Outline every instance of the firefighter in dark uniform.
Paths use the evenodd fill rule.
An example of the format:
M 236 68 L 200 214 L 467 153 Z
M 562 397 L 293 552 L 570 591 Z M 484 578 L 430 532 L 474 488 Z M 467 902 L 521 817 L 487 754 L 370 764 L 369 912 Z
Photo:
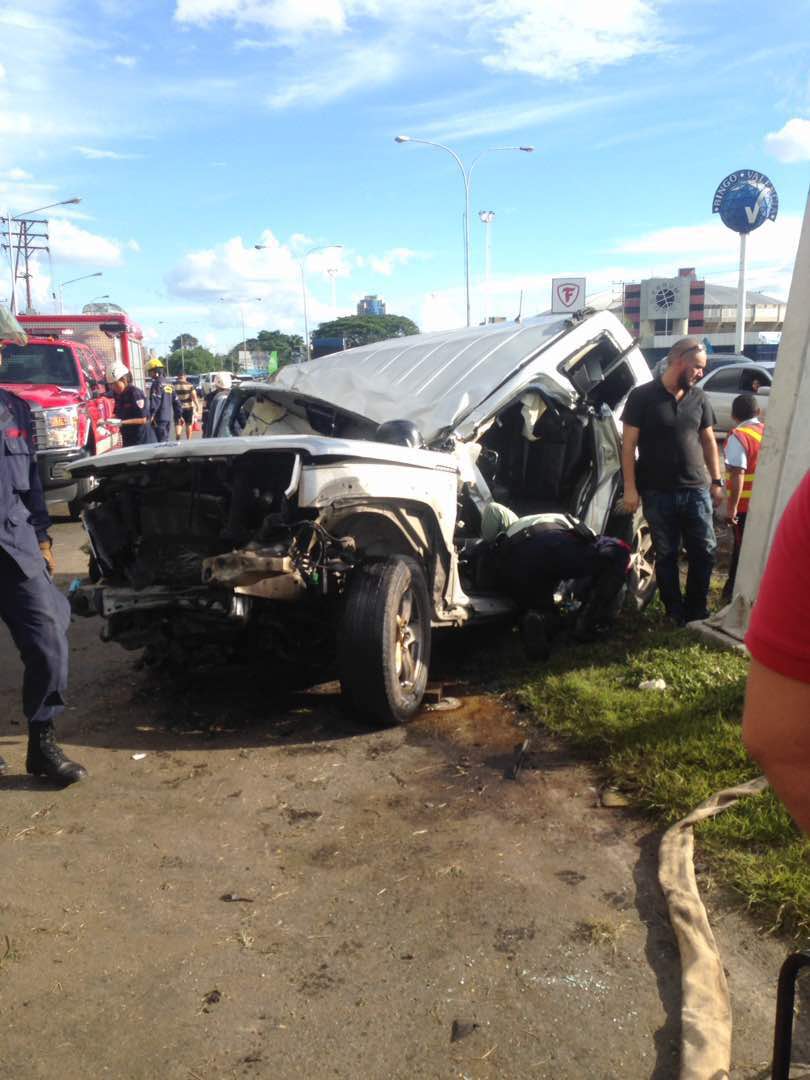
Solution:
M 149 387 L 148 400 L 149 417 L 154 429 L 157 441 L 161 443 L 169 441 L 172 425 L 176 428 L 182 424 L 182 413 L 180 404 L 171 385 L 165 381 L 161 374 L 163 367 L 162 361 L 154 357 L 147 364 L 147 370 L 152 373 L 153 377 Z
M 556 623 L 555 591 L 561 581 L 575 579 L 585 586 L 583 601 L 574 629 L 574 638 L 579 641 L 592 641 L 596 634 L 612 622 L 629 571 L 631 550 L 623 541 L 594 533 L 583 524 L 563 514 L 547 513 L 520 518 L 503 505 L 491 501 L 484 509 L 482 517 L 482 537 L 493 548 L 495 573 L 499 584 L 524 612 L 520 629 L 529 659 L 547 659 Z
M 131 374 L 126 366 L 120 362 L 115 362 L 111 371 L 113 392 L 115 396 L 114 419 L 118 422 L 124 447 L 158 442 L 151 424 L 144 392 L 132 382 Z
M 6 390 L 0 389 L 0 617 L 7 624 L 24 664 L 22 696 L 23 710 L 28 722 L 27 772 L 67 785 L 86 777 L 85 767 L 68 759 L 55 741 L 53 720 L 62 711 L 68 673 L 68 629 L 70 621 L 69 604 L 50 579 L 54 564 L 48 528 L 50 524 L 35 458 L 31 413 L 26 402 Z M 0 758 L 0 772 L 6 771 L 6 763 Z

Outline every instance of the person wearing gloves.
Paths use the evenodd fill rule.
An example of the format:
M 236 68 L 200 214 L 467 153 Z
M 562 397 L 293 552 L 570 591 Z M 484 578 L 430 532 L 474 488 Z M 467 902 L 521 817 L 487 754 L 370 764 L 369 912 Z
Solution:
M 49 530 L 50 523 L 35 457 L 33 425 L 29 405 L 14 394 L 0 388 L 0 616 L 9 629 L 24 666 L 22 694 L 23 711 L 28 721 L 27 773 L 48 778 L 63 786 L 79 781 L 88 775 L 83 766 L 68 759 L 55 740 L 54 720 L 64 707 L 63 695 L 67 685 L 69 655 L 67 633 L 70 622 L 69 603 L 51 580 L 55 567 Z M 6 762 L 0 757 L 0 774 L 7 769 Z
M 150 420 L 154 428 L 157 441 L 161 443 L 169 441 L 170 433 L 174 422 L 175 433 L 178 437 L 182 428 L 182 413 L 180 404 L 171 385 L 162 377 L 163 363 L 157 358 L 152 358 L 147 364 L 147 370 L 152 376 L 148 397 L 148 410 Z
M 124 447 L 153 443 L 157 441 L 148 413 L 146 398 L 144 392 L 133 383 L 130 371 L 121 361 L 115 361 L 110 372 L 112 387 L 115 395 L 114 422 L 120 429 Z

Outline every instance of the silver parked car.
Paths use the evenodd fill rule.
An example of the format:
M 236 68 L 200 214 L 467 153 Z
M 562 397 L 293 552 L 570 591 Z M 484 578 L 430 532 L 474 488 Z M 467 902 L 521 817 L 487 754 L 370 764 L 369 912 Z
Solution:
M 275 380 L 233 387 L 211 438 L 120 450 L 80 468 L 100 481 L 86 500 L 83 521 L 90 537 L 96 582 L 74 593 L 74 608 L 106 618 L 105 638 L 135 648 L 150 644 L 163 656 L 206 645 L 286 674 L 301 665 L 336 673 L 354 712 L 381 723 L 406 721 L 420 706 L 428 678 L 432 631 L 515 615 L 515 605 L 483 573 L 481 517 L 493 497 L 521 514 L 554 510 L 630 542 L 635 552 L 630 588 L 639 606 L 655 591 L 650 540 L 644 520 L 620 513 L 620 417 L 628 392 L 651 377 L 643 356 L 620 321 L 609 312 L 587 312 L 573 317 L 547 316 L 522 322 L 393 339 L 283 368 Z
M 743 393 L 752 393 L 756 396 L 763 418 L 766 413 L 775 364 L 772 362 L 748 362 L 721 366 L 712 371 L 701 380 L 700 385 L 708 398 L 716 417 L 715 431 L 720 435 L 726 435 L 735 425 L 731 415 L 731 408 L 735 397 Z

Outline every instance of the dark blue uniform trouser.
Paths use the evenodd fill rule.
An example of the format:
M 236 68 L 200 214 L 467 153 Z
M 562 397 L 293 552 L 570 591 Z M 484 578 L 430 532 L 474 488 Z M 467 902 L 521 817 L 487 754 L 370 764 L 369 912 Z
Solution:
M 23 711 L 30 724 L 51 722 L 64 706 L 63 694 L 67 685 L 69 655 L 67 633 L 70 622 L 70 608 L 67 600 L 54 585 L 43 566 L 41 574 L 27 579 L 13 559 L 0 548 L 0 617 L 7 624 L 24 664 L 23 697 Z
M 157 421 L 155 424 L 154 429 L 156 437 L 158 443 L 162 443 L 170 441 L 171 421 Z
M 608 616 L 613 604 L 625 583 L 630 553 L 626 545 L 605 536 L 592 540 L 582 537 L 572 530 L 559 529 L 541 532 L 528 537 L 505 540 L 498 549 L 498 576 L 501 585 L 521 608 L 549 612 L 553 610 L 555 590 L 562 580 L 590 578 L 588 614 L 592 621 Z

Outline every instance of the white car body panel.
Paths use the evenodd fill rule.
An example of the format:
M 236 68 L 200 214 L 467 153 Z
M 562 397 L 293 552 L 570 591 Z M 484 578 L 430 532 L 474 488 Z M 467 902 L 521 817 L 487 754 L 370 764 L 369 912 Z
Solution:
M 621 350 L 630 349 L 633 339 L 613 314 L 599 311 L 571 330 L 571 320 L 558 315 L 542 316 L 519 324 L 509 323 L 394 339 L 322 357 L 299 365 L 286 365 L 266 388 L 271 397 L 273 389 L 293 391 L 379 423 L 393 419 L 407 419 L 416 424 L 426 442 L 431 443 L 440 433 L 452 431 L 460 438 L 470 438 L 477 426 L 524 386 L 537 382 L 562 404 L 572 405 L 575 391 L 566 376 L 556 369 L 580 346 L 606 332 Z M 649 381 L 649 369 L 639 350 L 633 349 L 629 359 L 638 382 Z

